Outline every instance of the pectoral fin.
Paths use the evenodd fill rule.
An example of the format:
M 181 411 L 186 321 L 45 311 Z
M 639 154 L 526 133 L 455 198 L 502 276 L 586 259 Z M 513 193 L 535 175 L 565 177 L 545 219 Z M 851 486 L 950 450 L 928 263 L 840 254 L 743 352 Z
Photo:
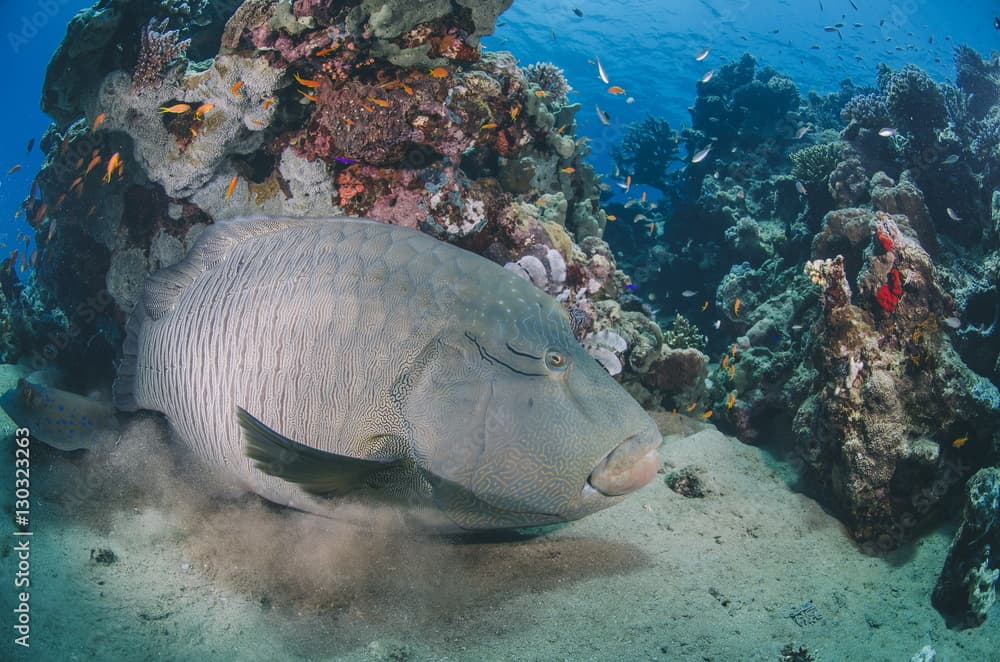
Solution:
M 268 474 L 296 484 L 309 493 L 322 496 L 337 496 L 370 485 L 373 477 L 380 472 L 399 466 L 402 461 L 395 459 L 362 459 L 319 450 L 294 441 L 273 430 L 243 409 L 237 406 L 238 421 L 245 437 L 245 454 L 254 461 L 257 468 Z

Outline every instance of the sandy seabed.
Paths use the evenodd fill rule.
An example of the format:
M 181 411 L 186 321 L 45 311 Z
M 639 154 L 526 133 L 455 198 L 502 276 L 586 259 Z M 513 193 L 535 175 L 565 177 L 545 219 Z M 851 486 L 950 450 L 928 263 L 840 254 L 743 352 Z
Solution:
M 561 660 L 777 661 L 785 645 L 805 646 L 817 660 L 908 660 L 928 643 L 937 650 L 937 662 L 1000 660 L 1000 608 L 979 629 L 950 630 L 929 602 L 956 521 L 881 559 L 861 554 L 838 521 L 811 499 L 792 490 L 782 474 L 788 469 L 761 450 L 679 417 L 658 416 L 666 438 L 660 455 L 668 470 L 693 465 L 702 468 L 708 493 L 704 498 L 684 498 L 667 487 L 662 476 L 620 505 L 542 535 L 467 538 L 423 535 L 392 511 L 347 505 L 350 518 L 371 523 L 361 527 L 274 508 L 252 497 L 235 500 L 215 496 L 214 480 L 177 459 L 164 424 L 152 415 L 133 420 L 119 438 L 94 451 L 64 454 L 33 445 L 30 579 L 31 649 L 13 645 L 12 614 L 17 598 L 10 517 L 4 517 L 0 600 L 5 624 L 0 658 L 46 660 Z M 12 512 L 13 489 L 3 491 L 5 511 Z

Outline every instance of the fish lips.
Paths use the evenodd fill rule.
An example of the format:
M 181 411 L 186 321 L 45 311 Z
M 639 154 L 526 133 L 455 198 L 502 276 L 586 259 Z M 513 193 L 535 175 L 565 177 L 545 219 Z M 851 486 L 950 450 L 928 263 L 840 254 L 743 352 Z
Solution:
M 639 433 L 630 436 L 605 456 L 591 472 L 584 490 L 585 494 L 590 489 L 606 497 L 616 497 L 625 495 L 639 489 L 653 480 L 660 466 L 658 449 L 662 442 L 662 436 L 651 420 L 651 425 Z

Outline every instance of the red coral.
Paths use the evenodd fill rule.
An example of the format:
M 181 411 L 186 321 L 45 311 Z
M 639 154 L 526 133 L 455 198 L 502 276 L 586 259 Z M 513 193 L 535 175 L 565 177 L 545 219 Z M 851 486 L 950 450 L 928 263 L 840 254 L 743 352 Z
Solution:
M 894 246 L 894 242 L 889 234 L 880 229 L 876 231 L 876 239 L 881 246 L 884 252 L 888 252 L 892 250 Z
M 875 295 L 877 303 L 885 310 L 890 313 L 894 312 L 898 305 L 902 294 L 902 282 L 901 275 L 898 269 L 892 268 L 887 277 L 887 283 L 880 286 Z

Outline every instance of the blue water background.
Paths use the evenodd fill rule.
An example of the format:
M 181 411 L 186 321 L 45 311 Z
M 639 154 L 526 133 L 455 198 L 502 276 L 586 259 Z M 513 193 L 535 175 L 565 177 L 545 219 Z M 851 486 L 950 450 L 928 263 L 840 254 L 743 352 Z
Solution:
M 854 0 L 859 9 L 855 11 L 848 0 L 824 0 L 821 12 L 819 0 L 735 0 L 721 3 L 702 0 L 577 1 L 517 0 L 502 17 L 495 35 L 484 40 L 490 50 L 510 50 L 525 65 L 537 61 L 551 61 L 563 68 L 576 91 L 570 100 L 581 103 L 578 134 L 591 137 L 593 152 L 589 160 L 601 173 L 610 171 L 609 149 L 621 140 L 627 123 L 640 120 L 648 113 L 667 118 L 676 129 L 689 121 L 687 110 L 695 98 L 695 81 L 705 72 L 750 51 L 762 65 L 771 65 L 797 82 L 801 93 L 834 91 L 842 79 L 850 78 L 857 84 L 873 84 L 876 64 L 882 61 L 895 68 L 915 62 L 938 80 L 953 80 L 952 48 L 963 42 L 985 54 L 1000 44 L 1000 32 L 993 28 L 993 17 L 1000 12 L 1000 2 L 985 0 L 963 2 Z M 1 110 L 4 129 L 0 134 L 0 218 L 0 241 L 11 247 L 17 232 L 29 230 L 23 219 L 13 222 L 13 214 L 28 192 L 42 159 L 37 143 L 50 121 L 38 108 L 46 65 L 65 33 L 69 18 L 92 2 L 73 0 L 33 0 L 22 3 L 0 3 L 0 52 L 4 66 L 7 93 Z M 610 96 L 589 60 L 600 57 L 613 84 L 623 86 L 635 102 L 627 105 L 625 96 Z M 599 124 L 594 108 L 598 104 L 613 117 L 609 128 Z M 844 21 L 843 41 L 822 27 Z M 706 47 L 712 49 L 705 61 L 697 62 L 693 56 Z M 23 170 L 8 177 L 5 171 L 18 162 Z M 31 155 L 24 152 L 30 137 L 37 141 Z

